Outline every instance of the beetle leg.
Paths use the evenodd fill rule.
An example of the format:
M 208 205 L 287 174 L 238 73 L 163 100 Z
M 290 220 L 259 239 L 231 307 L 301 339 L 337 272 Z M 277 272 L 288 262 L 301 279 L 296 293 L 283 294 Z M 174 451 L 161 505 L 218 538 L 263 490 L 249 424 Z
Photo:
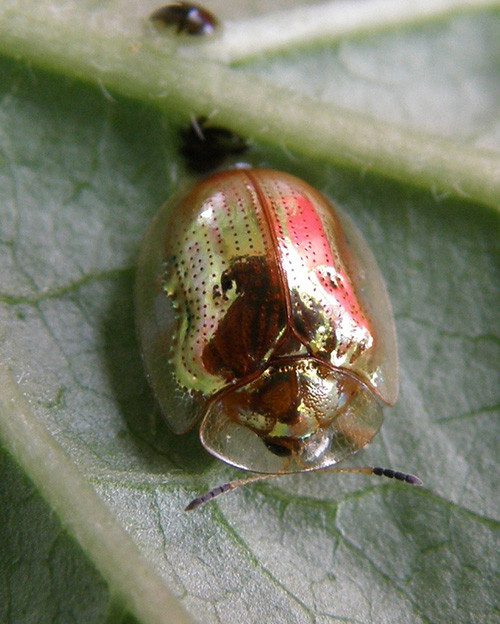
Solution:
M 209 502 L 219 496 L 239 488 L 256 482 L 268 480 L 297 473 L 281 473 L 261 474 L 246 478 L 225 483 L 194 499 L 186 506 L 185 511 L 191 511 Z M 418 476 L 385 468 L 384 467 L 346 467 L 322 468 L 308 472 L 319 472 L 349 474 L 360 474 L 380 476 L 390 478 L 394 478 L 412 485 L 421 486 L 422 482 Z

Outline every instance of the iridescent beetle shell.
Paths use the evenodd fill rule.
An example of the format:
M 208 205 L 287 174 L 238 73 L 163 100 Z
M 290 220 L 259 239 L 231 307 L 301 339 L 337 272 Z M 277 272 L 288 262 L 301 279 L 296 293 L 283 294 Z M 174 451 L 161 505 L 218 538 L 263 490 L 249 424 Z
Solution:
M 137 279 L 137 309 L 139 330 L 147 373 L 167 422 L 176 433 L 183 433 L 201 420 L 200 438 L 207 451 L 231 465 L 256 472 L 295 472 L 331 466 L 368 444 L 382 424 L 382 404 L 396 402 L 398 383 L 396 339 L 392 311 L 381 275 L 368 246 L 350 220 L 336 211 L 327 199 L 304 182 L 288 174 L 270 170 L 250 169 L 218 173 L 201 182 L 177 204 L 162 208 L 145 238 Z

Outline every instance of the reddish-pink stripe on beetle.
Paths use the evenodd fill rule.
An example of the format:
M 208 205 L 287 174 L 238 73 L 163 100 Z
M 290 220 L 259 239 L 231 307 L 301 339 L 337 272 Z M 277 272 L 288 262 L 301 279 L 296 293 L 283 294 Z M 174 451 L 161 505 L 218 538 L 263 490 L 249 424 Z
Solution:
M 397 397 L 397 356 L 395 331 L 390 303 L 376 262 L 357 229 L 318 192 L 303 181 L 284 173 L 268 170 L 232 170 L 214 175 L 199 183 L 178 205 L 162 209 L 147 235 L 142 252 L 137 283 L 137 313 L 146 369 L 166 419 L 179 434 L 203 417 L 199 437 L 207 450 L 227 463 L 250 471 L 273 474 L 328 468 L 369 443 L 382 423 L 381 401 L 392 405 Z

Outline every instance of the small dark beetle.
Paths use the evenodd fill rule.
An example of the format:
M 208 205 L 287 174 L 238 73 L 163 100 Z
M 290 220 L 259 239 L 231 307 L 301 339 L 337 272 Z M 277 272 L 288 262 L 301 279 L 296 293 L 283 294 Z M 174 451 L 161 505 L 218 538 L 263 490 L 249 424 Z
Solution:
M 217 126 L 210 126 L 205 117 L 200 117 L 192 121 L 189 127 L 181 131 L 182 153 L 191 169 L 196 172 L 207 172 L 221 165 L 227 157 L 241 154 L 247 150 L 248 144 L 242 137 L 225 128 Z
M 218 22 L 214 15 L 202 7 L 198 5 L 186 2 L 177 2 L 162 7 L 154 12 L 150 17 L 151 20 L 159 24 L 167 26 L 177 26 L 177 33 L 185 33 L 190 35 L 201 36 L 211 35 L 215 32 Z

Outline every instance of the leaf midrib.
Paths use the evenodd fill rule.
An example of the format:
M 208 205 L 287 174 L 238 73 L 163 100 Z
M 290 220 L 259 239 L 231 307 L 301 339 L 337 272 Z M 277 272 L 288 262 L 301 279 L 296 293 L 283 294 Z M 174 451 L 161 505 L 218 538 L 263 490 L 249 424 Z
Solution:
M 176 623 L 192 624 L 192 620 L 184 611 L 157 572 L 152 569 L 134 542 L 59 445 L 36 419 L 8 368 L 0 361 L 0 436 L 6 448 L 30 477 L 41 494 L 58 514 L 61 520 L 77 539 L 120 600 L 138 617 L 152 624 L 164 624 L 164 614 L 168 613 Z
M 212 120 L 247 136 L 271 145 L 279 137 L 282 146 L 306 157 L 339 164 L 363 171 L 370 170 L 400 181 L 430 190 L 437 196 L 441 194 L 463 197 L 497 209 L 500 204 L 500 159 L 495 152 L 471 148 L 449 140 L 383 122 L 345 110 L 330 103 L 319 102 L 218 64 L 159 50 L 145 35 L 132 42 L 126 32 L 101 31 L 66 13 L 60 15 L 29 13 L 30 2 L 25 2 L 19 11 L 0 8 L 0 51 L 9 56 L 19 58 L 51 71 L 82 80 L 141 101 L 149 102 L 183 120 L 190 115 L 208 115 L 217 111 Z

